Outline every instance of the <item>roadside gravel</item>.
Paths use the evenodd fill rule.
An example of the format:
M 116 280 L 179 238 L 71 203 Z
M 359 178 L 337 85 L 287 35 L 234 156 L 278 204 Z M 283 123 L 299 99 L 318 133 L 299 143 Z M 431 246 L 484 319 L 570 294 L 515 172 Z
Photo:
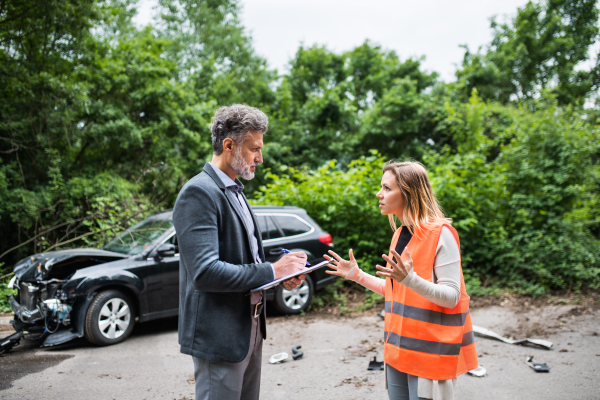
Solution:
M 476 339 L 480 362 L 488 371 L 488 376 L 481 378 L 464 375 L 458 379 L 457 399 L 600 399 L 600 312 L 596 305 L 518 304 L 510 304 L 481 307 L 471 310 L 474 323 L 505 335 L 545 338 L 554 342 L 554 349 L 550 351 L 512 345 L 481 338 Z M 55 399 L 74 398 L 97 399 L 193 399 L 193 366 L 190 358 L 179 353 L 177 342 L 177 324 L 175 318 L 137 326 L 131 339 L 119 345 L 101 348 L 91 346 L 82 340 L 51 350 L 39 350 L 29 342 L 15 348 L 12 352 L 0 358 L 0 399 Z M 321 399 L 386 399 L 383 371 L 367 371 L 369 360 L 375 356 L 381 361 L 383 322 L 375 309 L 364 313 L 340 316 L 323 313 L 309 313 L 303 316 L 268 318 L 268 339 L 264 342 L 261 399 L 268 400 L 296 398 Z M 524 363 L 527 355 L 533 355 L 536 362 L 546 363 L 552 368 L 549 374 L 536 373 Z M 268 365 L 268 356 L 283 351 L 290 353 L 290 359 L 282 364 Z M 303 358 L 291 361 L 291 348 L 302 344 Z M 0 331 L 1 337 L 9 331 Z

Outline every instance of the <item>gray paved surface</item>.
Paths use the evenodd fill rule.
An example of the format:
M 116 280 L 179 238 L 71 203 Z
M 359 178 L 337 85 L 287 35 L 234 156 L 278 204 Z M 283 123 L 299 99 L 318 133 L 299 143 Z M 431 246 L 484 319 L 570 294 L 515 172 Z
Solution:
M 92 347 L 83 340 L 55 350 L 40 350 L 29 344 L 22 345 L 0 359 L 0 399 L 193 399 L 193 367 L 190 357 L 179 354 L 175 319 L 139 325 L 130 340 L 115 346 L 102 348 Z M 481 338 L 476 339 L 481 364 L 488 369 L 488 377 L 480 378 L 465 375 L 459 378 L 457 399 L 600 399 L 600 313 L 591 309 L 571 306 L 550 306 L 542 309 L 516 310 L 497 306 L 473 310 L 473 322 L 502 334 L 527 335 L 547 338 L 555 343 L 555 350 L 548 351 L 509 345 Z M 305 316 L 269 318 L 269 337 L 264 346 L 261 398 L 266 400 L 295 398 L 302 399 L 387 399 L 382 372 L 366 371 L 370 357 L 377 355 L 380 360 L 383 323 L 374 311 L 360 316 L 337 317 L 309 314 Z M 269 355 L 283 351 L 291 353 L 292 345 L 302 344 L 305 355 L 302 359 L 271 366 L 267 361 Z M 534 355 L 536 361 L 546 363 L 553 369 L 547 374 L 536 373 L 523 363 L 527 355 Z

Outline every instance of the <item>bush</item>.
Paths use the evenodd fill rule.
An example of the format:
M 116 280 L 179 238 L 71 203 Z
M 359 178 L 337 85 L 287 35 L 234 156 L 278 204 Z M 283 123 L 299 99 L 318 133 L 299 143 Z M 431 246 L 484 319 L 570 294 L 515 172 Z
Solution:
M 491 294 L 503 289 L 536 296 L 555 290 L 597 289 L 600 285 L 600 242 L 593 232 L 600 226 L 600 192 L 597 186 L 600 179 L 600 170 L 595 158 L 600 150 L 597 127 L 582 123 L 582 117 L 569 109 L 559 109 L 552 102 L 538 104 L 535 112 L 510 106 L 486 105 L 474 94 L 468 104 L 446 105 L 446 120 L 439 122 L 458 140 L 456 148 L 447 147 L 440 153 L 430 152 L 424 158 L 438 200 L 460 235 L 463 271 L 469 292 L 475 294 Z M 345 170 L 332 161 L 313 171 L 289 169 L 287 175 L 278 176 L 267 174 L 270 183 L 260 188 L 254 200 L 255 204 L 294 205 L 304 208 L 321 226 L 333 235 L 337 254 L 347 258 L 347 251 L 352 248 L 362 269 L 374 274 L 376 263 L 382 263 L 381 254 L 387 253 L 392 233 L 386 217 L 380 215 L 375 195 L 380 185 L 381 167 L 385 160 L 374 150 L 371 154 L 351 162 Z
M 475 292 L 484 294 L 501 287 L 532 295 L 540 295 L 552 290 L 579 290 L 586 287 L 594 289 L 600 287 L 600 243 L 592 231 L 598 224 L 598 194 L 597 185 L 600 170 L 594 158 L 600 148 L 597 128 L 583 124 L 580 116 L 569 110 L 562 110 L 552 105 L 541 105 L 537 112 L 480 103 L 475 95 L 470 104 L 460 106 L 453 117 L 456 129 L 462 132 L 462 146 L 456 154 L 447 149 L 441 154 L 430 154 L 424 159 L 429 166 L 433 185 L 441 203 L 460 235 L 462 262 L 466 277 Z M 501 113 L 511 122 L 505 129 L 491 133 L 484 128 Z
M 10 312 L 11 308 L 8 299 L 11 294 L 16 295 L 16 290 L 8 289 L 8 283 L 12 276 L 8 276 L 0 281 L 0 313 L 5 312 Z M 0 272 L 4 264 L 5 263 L 0 263 Z
M 329 161 L 316 170 L 297 170 L 289 168 L 286 175 L 278 176 L 267 173 L 268 184 L 260 188 L 251 202 L 254 204 L 291 205 L 304 208 L 318 224 L 332 235 L 335 245 L 335 250 L 341 256 L 348 258 L 348 249 L 353 249 L 354 254 L 362 269 L 371 273 L 375 272 L 375 265 L 383 262 L 381 255 L 388 252 L 392 232 L 387 217 L 381 215 L 377 206 L 378 201 L 375 195 L 379 190 L 384 160 L 375 150 L 368 155 L 351 162 L 347 168 L 343 170 L 337 167 L 335 161 Z
M 55 186 L 39 186 L 31 190 L 19 188 L 2 192 L 0 184 L 0 200 L 6 206 L 0 216 L 0 232 L 7 235 L 3 250 L 0 254 L 5 253 L 5 272 L 0 267 L 0 275 L 4 274 L 17 260 L 38 252 L 77 247 L 98 247 L 134 223 L 163 207 L 151 203 L 148 197 L 140 193 L 139 185 L 133 184 L 122 178 L 104 172 L 90 177 L 75 177 L 63 183 L 60 174 L 56 180 Z M 0 178 L 3 171 L 0 167 Z

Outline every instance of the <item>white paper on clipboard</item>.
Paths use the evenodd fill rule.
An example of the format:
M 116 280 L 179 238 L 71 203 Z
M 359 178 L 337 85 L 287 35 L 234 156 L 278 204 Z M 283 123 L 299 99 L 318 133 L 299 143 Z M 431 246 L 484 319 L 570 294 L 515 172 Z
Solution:
M 308 273 L 323 267 L 327 265 L 330 261 L 326 260 L 322 262 L 284 277 L 280 278 L 276 280 L 259 287 L 251 290 L 251 294 L 258 291 L 266 290 L 275 286 L 288 279 L 304 274 Z

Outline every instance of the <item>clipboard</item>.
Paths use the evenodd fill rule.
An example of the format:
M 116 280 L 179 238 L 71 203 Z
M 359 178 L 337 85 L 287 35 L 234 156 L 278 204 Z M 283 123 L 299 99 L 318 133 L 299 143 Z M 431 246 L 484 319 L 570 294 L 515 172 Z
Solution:
M 293 277 L 294 277 L 314 271 L 325 266 L 331 262 L 329 260 L 325 260 L 325 261 L 299 271 L 284 277 L 275 280 L 271 282 L 254 289 L 252 289 L 250 293 L 253 293 L 259 291 L 266 290 L 273 287 L 278 285 L 282 282 Z

